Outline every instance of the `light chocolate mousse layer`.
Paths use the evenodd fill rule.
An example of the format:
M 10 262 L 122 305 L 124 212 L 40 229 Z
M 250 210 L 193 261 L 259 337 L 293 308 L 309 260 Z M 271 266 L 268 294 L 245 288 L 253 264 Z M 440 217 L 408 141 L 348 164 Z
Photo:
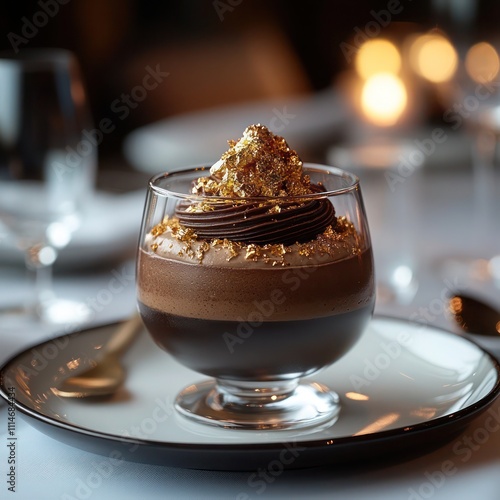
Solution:
M 224 240 L 205 241 L 181 236 L 168 223 L 148 236 L 138 255 L 138 298 L 141 303 L 160 312 L 190 318 L 235 321 L 245 320 L 256 311 L 265 310 L 265 321 L 285 321 L 324 317 L 357 310 L 372 305 L 374 291 L 372 255 L 351 224 L 340 218 L 335 231 L 328 229 L 311 242 L 291 245 L 246 245 Z

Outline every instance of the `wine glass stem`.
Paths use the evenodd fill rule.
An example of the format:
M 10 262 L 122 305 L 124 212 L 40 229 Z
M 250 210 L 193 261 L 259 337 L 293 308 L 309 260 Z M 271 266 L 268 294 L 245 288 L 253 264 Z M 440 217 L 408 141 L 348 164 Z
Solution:
M 28 311 L 33 314 L 40 316 L 47 303 L 54 298 L 52 281 L 53 263 L 55 256 L 50 263 L 42 261 L 40 253 L 41 247 L 32 247 L 26 252 L 25 259 L 26 267 L 30 276 L 31 288 L 33 292 L 31 299 L 27 305 Z M 51 253 L 55 253 L 54 249 L 50 249 Z
M 487 242 L 488 272 L 496 287 L 500 289 L 500 231 L 496 230 L 498 211 L 498 189 L 500 178 L 498 171 L 497 158 L 499 146 L 499 136 L 490 131 L 478 131 L 473 150 L 474 194 L 474 203 L 475 217 L 474 224 L 476 228 L 478 241 Z
M 473 152 L 474 185 L 475 221 L 475 225 L 479 233 L 477 236 L 483 241 L 489 237 L 490 220 L 493 214 L 491 212 L 494 194 L 493 190 L 495 185 L 494 174 L 494 167 L 496 147 L 496 140 L 494 134 L 484 131 L 480 131 L 477 135 Z

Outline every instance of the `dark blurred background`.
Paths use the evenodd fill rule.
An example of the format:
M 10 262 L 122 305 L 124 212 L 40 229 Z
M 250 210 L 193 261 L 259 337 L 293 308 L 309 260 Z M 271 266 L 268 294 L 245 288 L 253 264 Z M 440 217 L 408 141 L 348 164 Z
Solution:
M 117 131 L 106 136 L 100 146 L 100 164 L 125 162 L 120 148 L 125 135 L 140 126 L 174 115 L 228 104 L 274 97 L 306 94 L 332 86 L 340 74 L 354 65 L 345 54 L 346 42 L 354 46 L 356 38 L 374 18 L 374 14 L 391 9 L 397 10 L 388 27 L 380 26 L 380 35 L 398 36 L 398 32 L 425 31 L 435 28 L 443 29 L 450 38 L 459 37 L 472 43 L 483 34 L 496 31 L 500 12 L 500 2 L 463 0 L 355 0 L 314 0 L 309 2 L 284 0 L 194 0 L 179 2 L 165 2 L 138 0 L 41 0 L 4 3 L 0 22 L 1 34 L 0 45 L 3 50 L 26 50 L 37 47 L 62 47 L 75 51 L 82 65 L 93 115 L 96 122 L 115 113 L 111 108 L 113 102 L 142 81 L 147 66 L 169 73 L 168 79 L 139 106 L 131 109 L 127 119 L 116 121 Z

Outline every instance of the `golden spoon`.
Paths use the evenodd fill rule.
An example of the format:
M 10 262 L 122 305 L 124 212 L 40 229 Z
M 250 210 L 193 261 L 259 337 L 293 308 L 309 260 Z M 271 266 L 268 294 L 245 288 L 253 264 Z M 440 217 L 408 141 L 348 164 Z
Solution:
M 96 361 L 95 366 L 86 370 L 79 374 L 68 378 L 62 381 L 60 385 L 52 388 L 52 392 L 58 396 L 70 398 L 81 398 L 97 396 L 108 396 L 114 394 L 118 388 L 122 385 L 125 379 L 125 371 L 120 361 L 120 357 L 130 345 L 142 327 L 142 322 L 139 315 L 137 314 L 122 324 L 104 347 Z

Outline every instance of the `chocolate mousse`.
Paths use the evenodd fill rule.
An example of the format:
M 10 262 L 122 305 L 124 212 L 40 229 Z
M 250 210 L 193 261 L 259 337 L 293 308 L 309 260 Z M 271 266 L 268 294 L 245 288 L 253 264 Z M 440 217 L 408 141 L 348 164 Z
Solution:
M 328 197 L 328 186 L 312 182 L 297 153 L 291 149 L 283 138 L 275 135 L 259 124 L 247 127 L 239 141 L 229 141 L 229 149 L 208 172 L 198 171 L 190 193 L 184 193 L 174 209 L 144 237 L 138 256 L 137 274 L 139 307 L 145 324 L 157 343 L 188 367 L 205 374 L 221 377 L 221 366 L 227 379 L 271 380 L 313 373 L 343 355 L 359 338 L 372 313 L 374 301 L 373 263 L 369 238 L 334 207 L 335 196 Z

